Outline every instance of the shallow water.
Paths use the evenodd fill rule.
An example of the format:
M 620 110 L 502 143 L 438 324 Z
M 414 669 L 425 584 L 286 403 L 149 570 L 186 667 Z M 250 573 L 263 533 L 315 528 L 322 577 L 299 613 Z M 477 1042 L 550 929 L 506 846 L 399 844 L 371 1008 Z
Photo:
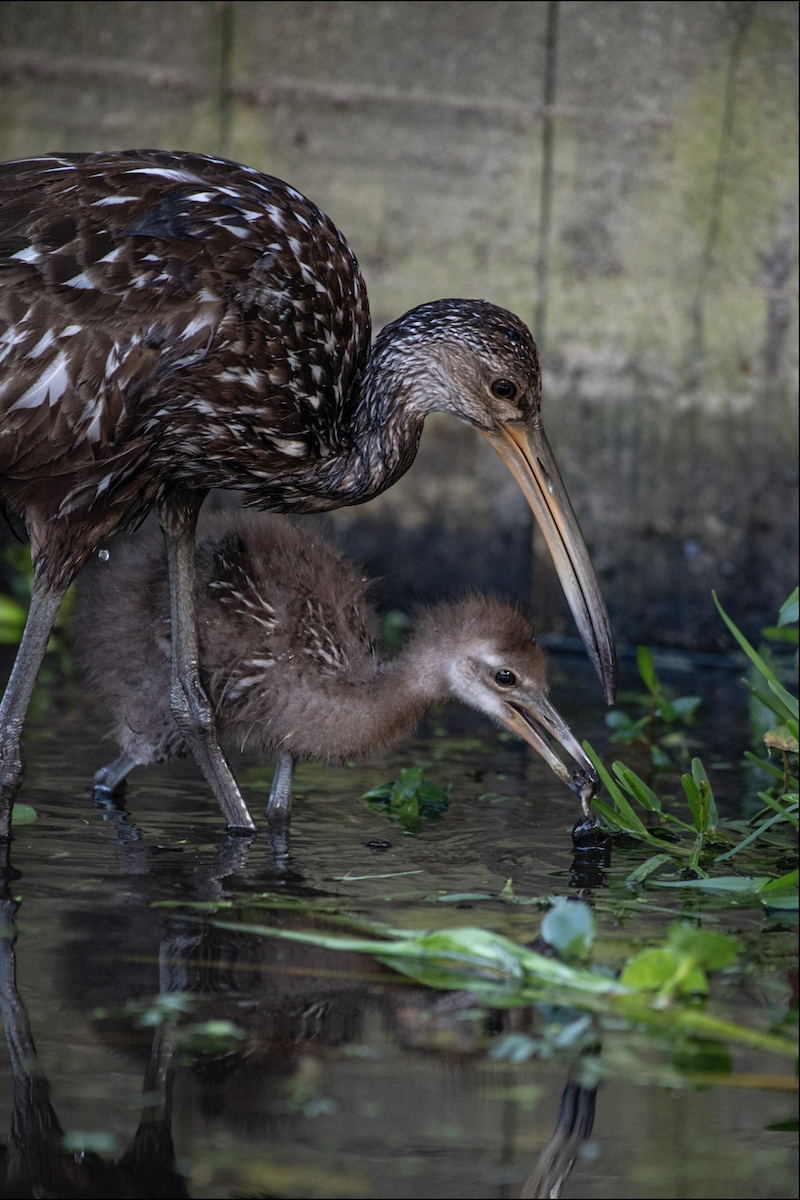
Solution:
M 89 783 L 94 770 L 115 754 L 98 715 L 88 711 L 76 686 L 51 666 L 29 724 L 28 774 L 19 800 L 36 807 L 38 821 L 15 829 L 0 968 L 5 1020 L 17 1081 L 7 1056 L 0 1072 L 0 1121 L 11 1150 L 4 1164 L 5 1195 L 360 1197 L 500 1197 L 538 1194 L 532 1179 L 553 1136 L 571 1067 L 567 1060 L 495 1061 L 490 1047 L 506 1034 L 531 1030 L 541 1018 L 532 1010 L 485 1011 L 467 994 L 424 989 L 367 958 L 213 927 L 200 908 L 152 907 L 156 901 L 230 901 L 243 919 L 290 928 L 332 929 L 318 918 L 262 908 L 247 899 L 266 892 L 340 905 L 342 910 L 407 929 L 481 924 L 525 942 L 538 937 L 541 909 L 497 898 L 510 878 L 517 899 L 569 893 L 593 883 L 601 932 L 597 957 L 617 967 L 637 938 L 655 938 L 682 908 L 674 896 L 641 913 L 605 902 L 632 867 L 621 846 L 601 878 L 576 871 L 569 830 L 577 814 L 574 798 L 535 756 L 461 708 L 434 714 L 416 738 L 365 764 L 298 768 L 289 871 L 276 873 L 266 836 L 251 843 L 227 840 L 217 808 L 190 761 L 135 771 L 124 799 L 128 815 L 93 808 Z M 765 1128 L 794 1114 L 790 1067 L 767 1054 L 735 1049 L 730 1087 L 669 1087 L 657 1045 L 639 1045 L 605 1030 L 602 1058 L 612 1067 L 598 1088 L 593 1130 L 575 1141 L 564 1197 L 782 1197 L 796 1194 L 795 1135 Z M 725 672 L 664 673 L 681 690 L 717 698 L 717 723 L 695 729 L 719 799 L 733 801 L 743 790 L 739 771 L 724 764 L 747 743 L 745 702 L 720 710 L 731 681 Z M 412 764 L 450 791 L 449 811 L 412 838 L 360 796 Z M 553 699 L 578 736 L 607 752 L 600 694 L 581 658 L 553 656 Z M 783 947 L 786 926 L 749 909 L 721 916 L 708 909 L 708 922 Z M 178 1025 L 138 1023 L 119 1011 L 132 1002 L 151 1012 L 153 997 L 187 996 L 191 1011 Z M 246 753 L 233 761 L 257 820 L 262 815 L 271 771 Z M 212 1020 L 233 1023 L 227 1042 L 193 1049 L 185 1029 Z M 741 981 L 730 1003 L 743 1021 L 762 981 Z M 593 1098 L 571 1085 L 569 1096 L 588 1113 Z

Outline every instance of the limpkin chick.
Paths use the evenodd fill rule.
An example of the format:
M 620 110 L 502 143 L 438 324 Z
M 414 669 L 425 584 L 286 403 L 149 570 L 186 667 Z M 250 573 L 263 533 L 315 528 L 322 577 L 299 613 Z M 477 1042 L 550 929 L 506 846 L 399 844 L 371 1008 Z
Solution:
M 368 583 L 325 544 L 311 540 L 285 519 L 264 514 L 235 512 L 201 518 L 197 541 L 197 607 L 202 681 L 213 705 L 218 729 L 224 739 L 257 746 L 278 757 L 268 812 L 270 826 L 285 825 L 290 814 L 292 772 L 297 759 L 345 759 L 381 748 L 409 732 L 434 702 L 454 697 L 521 735 L 586 803 L 598 782 L 590 762 L 547 696 L 546 658 L 526 618 L 509 605 L 479 595 L 424 611 L 404 648 L 394 660 L 381 660 L 376 649 L 378 622 L 366 598 Z M 135 765 L 165 761 L 188 750 L 170 707 L 171 656 L 169 587 L 160 538 L 145 535 L 114 543 L 107 561 L 98 560 L 81 588 L 76 625 L 76 655 L 87 672 L 93 690 L 113 714 L 121 756 L 95 775 L 95 786 L 112 791 Z M 579 764 L 572 773 L 553 750 L 550 736 Z

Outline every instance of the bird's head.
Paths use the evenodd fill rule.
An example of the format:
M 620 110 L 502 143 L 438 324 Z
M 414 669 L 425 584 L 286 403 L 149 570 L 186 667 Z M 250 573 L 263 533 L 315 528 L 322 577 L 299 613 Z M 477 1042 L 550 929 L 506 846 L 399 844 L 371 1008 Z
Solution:
M 474 425 L 499 454 L 517 480 L 543 532 L 580 633 L 599 676 L 609 704 L 613 702 L 616 688 L 616 658 L 609 620 L 589 554 L 541 422 L 541 376 L 538 352 L 529 330 L 517 316 L 486 301 L 449 299 L 421 305 L 381 330 L 371 357 L 371 368 L 390 379 L 389 389 L 402 398 L 403 408 L 421 417 L 433 410 L 448 412 Z
M 546 655 L 535 639 L 531 625 L 519 611 L 496 600 L 475 596 L 454 604 L 440 605 L 421 616 L 415 634 L 422 669 L 438 672 L 442 678 L 442 691 L 479 711 L 518 734 L 540 754 L 556 774 L 580 797 L 585 810 L 601 784 L 593 765 L 568 726 L 548 698 Z M 577 768 L 570 770 L 555 750 L 554 741 L 577 763 Z
M 529 423 L 538 416 L 541 394 L 540 358 L 529 330 L 517 316 L 490 303 L 478 300 L 446 299 L 423 304 L 383 328 L 373 350 L 373 362 L 388 365 L 400 379 L 407 406 L 423 415 L 431 411 L 446 411 L 488 433 L 509 422 Z

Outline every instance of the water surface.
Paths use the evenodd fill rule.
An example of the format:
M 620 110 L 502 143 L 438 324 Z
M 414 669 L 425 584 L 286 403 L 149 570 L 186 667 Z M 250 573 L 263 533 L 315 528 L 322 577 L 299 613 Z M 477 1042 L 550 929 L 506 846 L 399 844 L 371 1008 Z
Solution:
M 16 828 L 6 889 L 2 984 L 9 1049 L 0 1071 L 0 1123 L 10 1148 L 4 1164 L 7 1195 L 358 1197 L 506 1197 L 535 1194 L 532 1178 L 554 1136 L 562 1096 L 577 1068 L 565 1057 L 516 1063 L 490 1057 L 498 1039 L 539 1029 L 543 1015 L 529 1008 L 486 1012 L 469 993 L 426 990 L 367 958 L 213 927 L 203 909 L 163 907 L 157 901 L 232 902 L 231 914 L 288 928 L 336 929 L 321 919 L 259 907 L 247 898 L 276 892 L 409 929 L 481 924 L 525 942 L 538 937 L 542 910 L 498 898 L 509 880 L 518 899 L 572 893 L 591 882 L 600 926 L 598 960 L 618 967 L 636 941 L 657 938 L 682 907 L 672 893 L 656 912 L 613 907 L 614 886 L 632 869 L 621 846 L 601 876 L 576 873 L 569 830 L 576 816 L 576 801 L 534 754 L 456 706 L 432 715 L 416 738 L 366 763 L 298 768 L 290 869 L 276 872 L 265 835 L 251 843 L 227 840 L 215 803 L 191 761 L 135 771 L 125 796 L 127 815 L 93 808 L 89 780 L 116 750 L 75 684 L 50 664 L 25 739 L 29 770 L 20 799 L 38 810 L 36 823 Z M 599 1084 L 592 1133 L 577 1139 L 565 1197 L 783 1197 L 795 1194 L 795 1135 L 765 1128 L 793 1114 L 790 1068 L 766 1054 L 735 1050 L 732 1075 L 751 1086 L 669 1087 L 659 1048 L 603 1033 L 603 1057 L 612 1067 Z M 450 792 L 450 809 L 413 838 L 360 797 L 413 764 Z M 747 738 L 744 704 L 732 703 L 713 726 L 702 720 L 696 732 L 719 799 L 737 804 L 745 789 L 735 762 Z M 606 753 L 602 700 L 582 659 L 555 656 L 553 699 L 575 731 Z M 708 909 L 707 921 L 785 952 L 788 934 L 783 923 L 751 910 L 721 916 Z M 257 820 L 263 815 L 271 770 L 246 753 L 233 761 Z M 711 670 L 674 678 L 681 690 L 728 697 L 730 676 Z M 730 998 L 742 1019 L 770 981 L 751 978 Z M 154 1014 L 178 994 L 189 1011 L 155 1026 Z

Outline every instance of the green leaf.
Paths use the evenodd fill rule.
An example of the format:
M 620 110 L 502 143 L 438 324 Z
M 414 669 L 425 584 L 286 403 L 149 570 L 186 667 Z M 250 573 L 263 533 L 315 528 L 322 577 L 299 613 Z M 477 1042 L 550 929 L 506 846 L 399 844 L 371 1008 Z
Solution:
M 475 892 L 473 893 L 456 893 L 441 895 L 435 898 L 438 902 L 447 903 L 454 903 L 462 901 L 485 900 L 490 900 L 496 898 L 488 893 L 481 893 Z
M 653 886 L 673 888 L 688 888 L 712 892 L 733 894 L 759 891 L 769 880 L 769 876 L 755 877 L 729 876 L 719 876 L 714 878 L 677 881 L 667 881 L 655 880 L 651 882 Z
M 583 959 L 587 958 L 596 933 L 596 921 L 591 909 L 585 902 L 561 899 L 548 912 L 543 919 L 541 929 L 541 937 L 562 956 Z
M 612 764 L 612 768 L 622 784 L 635 799 L 648 811 L 661 812 L 661 802 L 658 796 L 629 768 L 618 760 Z
M 725 623 L 741 647 L 763 676 L 769 680 L 778 682 L 775 674 L 756 651 L 725 612 L 717 597 L 716 592 L 712 590 L 712 595 L 715 604 Z
M 681 778 L 681 783 L 687 798 L 692 815 L 695 828 L 698 832 L 702 832 L 705 827 L 705 816 L 704 807 L 699 790 L 692 777 L 688 774 L 684 774 Z
M 791 716 L 796 720 L 800 720 L 800 703 L 797 697 L 794 696 L 775 679 L 770 679 L 768 682 L 771 690 L 786 707 L 789 711 Z
M 800 825 L 796 811 L 798 805 L 794 805 L 795 812 L 790 811 L 782 806 L 779 801 L 765 792 L 759 792 L 758 796 L 762 801 L 766 807 L 770 808 L 785 819 L 797 829 Z M 783 798 L 788 799 L 788 796 Z
M 707 789 L 707 829 L 712 830 L 716 829 L 718 822 L 718 812 L 711 785 L 704 767 L 700 759 L 696 757 L 691 762 L 692 776 L 702 796 L 704 795 L 703 783 Z
M 699 929 L 685 922 L 676 922 L 670 927 L 668 943 L 673 950 L 682 956 L 690 956 L 692 960 L 706 969 L 721 969 L 733 963 L 739 955 L 741 948 L 738 942 L 730 936 L 714 931 Z
M 642 882 L 650 875 L 666 863 L 674 861 L 668 853 L 654 855 L 648 859 L 631 873 L 624 881 L 626 886 L 630 888 L 634 885 Z
M 761 759 L 750 751 L 744 751 L 744 757 L 751 763 L 782 781 L 784 777 L 784 773 L 782 769 L 765 760 Z M 793 786 L 797 786 L 798 781 L 792 777 Z
M 653 767 L 657 770 L 665 771 L 670 769 L 672 765 L 670 757 L 657 745 L 651 746 L 651 760 Z
M 432 806 L 436 804 L 444 804 L 449 806 L 449 796 L 447 791 L 431 781 L 422 780 L 418 790 L 419 801 L 422 806 Z
M 382 799 L 388 799 L 391 795 L 394 784 L 393 782 L 389 782 L 374 787 L 363 793 L 361 798 Z
M 626 828 L 648 835 L 646 828 L 631 806 L 621 790 L 615 783 L 606 769 L 591 747 L 588 742 L 584 742 L 583 746 L 598 772 L 602 781 L 607 789 L 615 804 L 619 813 L 627 823 Z
M 450 806 L 449 794 L 434 783 L 422 779 L 422 769 L 414 767 L 401 770 L 399 778 L 392 783 L 379 785 L 364 793 L 362 798 L 370 800 L 370 808 L 385 808 L 388 800 L 389 816 L 400 823 L 407 834 L 415 835 L 422 831 L 422 817 L 435 820 Z
M 637 834 L 638 830 L 624 818 L 622 814 L 618 812 L 602 801 L 595 797 L 591 801 L 591 806 L 600 816 L 604 818 L 611 827 L 625 832 Z
M 757 700 L 776 715 L 782 723 L 790 719 L 792 715 L 790 710 L 780 700 L 773 696 L 770 696 L 760 690 L 747 679 L 742 676 L 741 681 L 745 686 Z
M 643 952 L 630 961 L 623 970 L 621 977 L 621 983 L 639 990 L 662 990 L 678 977 L 682 964 L 681 957 L 668 947 L 658 947 Z M 689 969 L 679 988 L 682 993 L 708 993 L 708 985 L 704 972 L 696 966 Z
M 726 860 L 732 857 L 758 838 L 773 825 L 786 817 L 784 813 L 774 815 L 764 822 L 751 834 L 736 846 L 720 855 L 717 856 L 714 861 L 718 863 Z
M 615 729 L 629 729 L 635 724 L 628 714 L 620 710 L 611 710 L 605 714 L 605 722 L 608 727 Z M 648 720 L 646 716 L 642 721 L 637 722 L 637 727 Z
M 390 941 L 329 935 L 215 920 L 214 926 L 242 932 L 297 941 L 330 949 L 374 954 L 379 960 L 430 986 L 453 988 L 467 987 L 476 992 L 496 997 L 498 988 L 530 983 L 553 984 L 596 995 L 622 995 L 627 991 L 616 980 L 585 968 L 575 967 L 532 951 L 500 935 L 481 928 L 463 927 L 420 933 Z
M 520 1033 L 509 1033 L 494 1041 L 489 1051 L 489 1060 L 494 1061 L 506 1061 L 516 1064 L 524 1063 L 534 1055 L 537 1051 L 539 1043 L 528 1034 Z
M 777 879 L 773 880 L 758 890 L 762 893 L 777 890 L 787 890 L 800 884 L 800 870 L 796 868 Z
M 616 731 L 608 738 L 609 742 L 629 745 L 635 740 L 646 742 L 647 739 L 643 732 L 644 728 L 649 724 L 649 715 L 634 721 L 626 714 L 619 710 L 613 710 L 606 714 L 605 720 L 607 725 Z
M 800 609 L 799 602 L 800 590 L 797 586 L 785 602 L 781 605 L 778 618 L 778 626 L 784 626 L 796 622 L 800 619 Z
M 401 770 L 399 777 L 392 789 L 390 797 L 390 807 L 393 811 L 414 802 L 417 798 L 418 791 L 422 780 L 422 772 L 420 768 L 407 768 Z
M 508 878 L 504 886 L 498 894 L 498 899 L 512 902 L 516 899 L 513 887 L 513 878 Z
M 669 724 L 674 723 L 678 718 L 678 714 L 672 703 L 663 695 L 659 695 L 659 703 L 656 715 Z
M 796 893 L 792 895 L 788 895 L 768 893 L 765 897 L 763 893 L 759 895 L 762 902 L 767 908 L 785 911 L 797 911 L 800 907 L 800 896 Z
M 17 803 L 13 805 L 11 820 L 12 825 L 25 825 L 33 823 L 38 819 L 38 815 L 35 809 L 31 805 Z
M 784 628 L 773 626 L 762 628 L 761 634 L 768 639 L 790 644 L 797 646 L 800 642 L 800 631 L 796 628 Z
M 652 655 L 649 649 L 645 646 L 639 646 L 637 650 L 637 663 L 640 675 L 645 685 L 653 696 L 658 696 L 658 690 Z
M 676 698 L 672 703 L 672 706 L 677 715 L 681 717 L 685 720 L 693 716 L 702 703 L 702 698 L 695 696 L 685 696 Z

